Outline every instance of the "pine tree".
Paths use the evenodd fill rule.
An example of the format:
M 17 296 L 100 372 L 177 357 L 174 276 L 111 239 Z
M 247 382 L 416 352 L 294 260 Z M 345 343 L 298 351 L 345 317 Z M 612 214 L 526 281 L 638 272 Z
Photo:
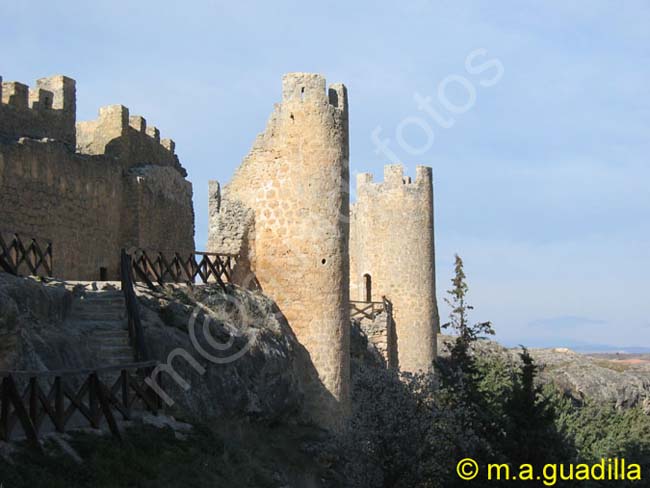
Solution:
M 475 373 L 475 365 L 469 353 L 472 343 L 485 335 L 493 335 L 494 331 L 491 322 L 481 322 L 471 325 L 468 320 L 468 312 L 474 308 L 467 303 L 467 295 L 469 288 L 466 281 L 463 262 L 460 256 L 455 254 L 455 276 L 451 281 L 453 286 L 448 292 L 449 298 L 445 298 L 445 302 L 451 307 L 450 322 L 444 324 L 443 328 L 452 328 L 458 334 L 451 352 L 451 363 L 464 373 L 470 375 Z
M 563 441 L 555 426 L 555 411 L 548 398 L 543 395 L 541 386 L 536 383 L 538 368 L 527 349 L 523 346 L 520 354 L 521 364 L 513 385 L 511 396 L 506 404 L 506 408 L 511 424 L 508 437 L 510 441 L 506 447 L 512 462 L 540 465 L 561 459 L 569 455 Z

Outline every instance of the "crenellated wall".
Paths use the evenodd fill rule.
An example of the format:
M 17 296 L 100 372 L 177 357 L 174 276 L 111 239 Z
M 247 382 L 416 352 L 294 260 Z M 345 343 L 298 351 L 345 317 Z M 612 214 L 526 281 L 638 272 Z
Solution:
M 305 360 L 301 366 L 303 387 L 306 393 L 306 410 L 316 422 L 327 427 L 337 428 L 343 424 L 349 410 L 349 267 L 348 244 L 349 228 L 348 171 L 349 165 L 347 92 L 343 85 L 331 85 L 327 91 L 325 78 L 317 74 L 293 73 L 284 76 L 282 82 L 282 102 L 276 105 L 264 132 L 258 136 L 252 148 L 228 185 L 221 189 L 214 182 L 211 186 L 209 249 L 216 252 L 242 251 L 240 262 L 247 265 L 253 279 L 278 305 L 306 352 Z M 239 278 L 246 279 L 246 270 L 240 269 Z
M 175 154 L 173 140 L 162 140 L 156 127 L 147 128 L 143 117 L 129 117 L 128 108 L 118 105 L 101 108 L 97 121 L 75 123 L 75 82 L 69 78 L 59 76 L 39 80 L 25 103 L 25 84 L 3 83 L 0 113 L 0 229 L 20 233 L 27 237 L 37 237 L 52 240 L 54 276 L 65 279 L 96 280 L 100 278 L 100 268 L 106 268 L 109 280 L 119 278 L 119 249 L 133 247 L 188 253 L 194 251 L 194 220 L 191 183 L 185 179 L 186 173 Z
M 17 82 L 3 82 L 0 76 L 0 136 L 9 139 L 15 139 L 21 137 L 28 137 L 37 139 L 46 138 L 53 139 L 64 143 L 71 148 L 75 148 L 76 90 L 76 84 L 74 80 L 61 75 L 37 80 L 35 88 L 30 90 L 27 85 Z
M 174 167 L 183 176 L 188 176 L 185 170 L 180 164 L 178 158 L 175 154 L 175 144 L 172 139 L 160 139 L 160 131 L 154 126 L 148 126 L 146 120 L 140 116 L 130 116 L 128 108 L 121 105 L 112 105 L 100 108 L 97 120 L 78 122 L 76 126 L 77 140 L 76 147 L 78 153 L 90 155 L 104 155 L 118 159 L 126 169 L 137 161 L 148 164 Z
M 384 182 L 375 183 L 371 174 L 367 173 L 357 175 L 357 201 L 351 206 L 350 219 L 350 292 L 353 300 L 366 300 L 368 279 L 370 281 L 371 299 L 378 302 L 384 296 L 392 302 L 397 342 L 397 358 L 400 370 L 413 372 L 429 370 L 436 355 L 436 339 L 439 323 L 435 286 L 434 222 L 432 170 L 428 167 L 417 166 L 415 182 L 405 175 L 402 165 L 386 165 L 384 172 Z

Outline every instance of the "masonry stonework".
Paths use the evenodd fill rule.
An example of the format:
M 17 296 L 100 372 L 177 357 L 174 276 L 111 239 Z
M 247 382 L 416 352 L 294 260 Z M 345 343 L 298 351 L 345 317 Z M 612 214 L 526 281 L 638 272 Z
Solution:
M 348 251 L 349 223 L 348 177 L 349 163 L 347 91 L 343 85 L 331 85 L 327 91 L 325 78 L 317 74 L 293 73 L 284 76 L 282 86 L 282 102 L 276 105 L 264 132 L 260 134 L 230 183 L 222 189 L 214 182 L 211 186 L 209 250 L 215 252 L 240 252 L 240 279 L 245 279 L 249 270 L 258 285 L 275 300 L 306 352 L 306 362 L 301 365 L 302 381 L 306 394 L 306 410 L 318 424 L 334 428 L 341 426 L 349 410 L 349 255 Z
M 140 117 L 130 118 L 127 108 L 120 106 L 103 107 L 96 121 L 75 123 L 76 114 L 75 81 L 62 75 L 38 80 L 35 90 L 16 82 L 2 83 L 0 92 L 0 230 L 51 240 L 53 244 L 53 270 L 56 278 L 98 281 L 102 267 L 110 280 L 119 277 L 119 254 L 121 248 L 135 247 L 191 253 L 194 249 L 194 219 L 191 184 L 185 179 L 186 173 L 175 154 L 173 141 L 160 139 L 157 129 L 147 131 L 144 119 Z
M 36 81 L 36 86 L 31 90 L 27 85 L 17 82 L 3 82 L 0 76 L 0 137 L 7 137 L 13 139 L 24 137 L 38 139 L 47 137 L 58 140 L 71 148 L 75 148 L 76 138 L 75 122 L 76 118 L 76 84 L 74 80 L 64 76 L 55 76 L 47 78 L 42 78 Z
M 373 317 L 366 317 L 357 319 L 357 322 L 369 341 L 381 356 L 386 367 L 392 369 L 397 369 L 398 365 L 397 351 L 397 347 L 395 335 L 395 326 L 391 310 L 386 310 Z
M 348 100 L 346 88 L 338 83 L 328 88 L 321 74 L 294 73 L 283 76 L 281 103 L 276 104 L 267 125 L 227 185 L 209 182 L 209 251 L 237 256 L 232 281 L 247 287 L 260 289 L 274 299 L 301 345 L 298 362 L 305 399 L 305 411 L 317 424 L 336 429 L 343 426 L 350 408 L 350 302 L 383 301 L 383 313 L 373 313 L 359 323 L 389 366 L 408 371 L 429 370 L 435 357 L 438 314 L 435 293 L 432 169 L 418 166 L 415 182 L 404 176 L 401 165 L 386 166 L 384 183 L 373 183 L 371 174 L 358 175 L 356 204 L 349 206 L 349 161 Z M 76 123 L 76 82 L 63 76 L 39 79 L 33 89 L 19 82 L 0 82 L 0 231 L 16 232 L 24 236 L 50 239 L 53 244 L 53 270 L 56 277 L 71 280 L 117 279 L 120 249 L 133 247 L 186 254 L 194 251 L 194 217 L 191 186 L 175 152 L 174 141 L 160 138 L 160 131 L 121 105 L 102 107 L 96 120 Z
M 439 323 L 435 286 L 435 266 L 432 170 L 428 167 L 417 166 L 415 182 L 405 176 L 402 165 L 387 165 L 384 172 L 384 183 L 374 183 L 371 174 L 366 173 L 357 175 L 357 201 L 351 206 L 350 233 L 350 293 L 353 300 L 370 300 L 379 301 L 384 296 L 392 303 L 397 343 L 397 359 L 400 370 L 413 372 L 430 370 L 436 355 L 436 339 Z

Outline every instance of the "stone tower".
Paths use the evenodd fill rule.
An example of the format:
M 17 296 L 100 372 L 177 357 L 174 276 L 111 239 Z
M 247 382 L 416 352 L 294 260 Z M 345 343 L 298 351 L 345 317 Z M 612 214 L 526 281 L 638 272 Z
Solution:
M 372 174 L 359 174 L 357 178 L 357 200 L 351 209 L 350 234 L 350 292 L 353 300 L 378 301 L 384 296 L 392 302 L 397 342 L 397 357 L 401 371 L 429 370 L 436 355 L 436 336 L 439 326 L 439 320 L 435 290 L 434 231 L 432 170 L 428 167 L 417 166 L 415 182 L 404 176 L 402 165 L 389 165 L 384 168 L 384 183 L 373 183 Z
M 348 177 L 349 173 L 348 108 L 346 87 L 339 84 L 326 88 L 325 77 L 316 74 L 293 73 L 283 76 L 282 103 L 276 104 L 264 133 L 260 134 L 230 183 L 221 190 L 216 181 L 210 184 L 210 224 L 209 249 L 214 252 L 232 252 L 240 254 L 238 280 L 251 282 L 251 276 L 265 293 L 275 300 L 305 351 L 301 372 L 306 396 L 306 410 L 319 425 L 335 428 L 341 424 L 349 409 L 349 222 Z

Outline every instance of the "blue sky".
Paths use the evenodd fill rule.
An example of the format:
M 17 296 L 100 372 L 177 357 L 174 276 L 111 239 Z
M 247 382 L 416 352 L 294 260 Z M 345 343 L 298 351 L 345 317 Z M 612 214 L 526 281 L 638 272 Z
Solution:
M 5 20 L 0 35 L 0 76 L 29 83 L 38 77 L 61 73 L 78 80 L 78 120 L 94 119 L 99 106 L 121 102 L 177 142 L 177 151 L 194 185 L 198 248 L 204 248 L 207 229 L 207 179 L 227 181 L 263 127 L 275 101 L 279 101 L 281 74 L 291 71 L 320 72 L 331 82 L 345 82 L 351 96 L 351 172 L 370 171 L 379 176 L 387 159 L 377 150 L 371 134 L 378 128 L 413 176 L 416 163 L 434 167 L 439 297 L 448 287 L 455 251 L 464 258 L 476 320 L 493 320 L 500 340 L 507 344 L 650 346 L 649 252 L 650 174 L 650 3 L 630 0 L 624 3 L 591 1 L 465 2 L 441 1 L 273 2 L 35 1 L 3 2 L 0 12 Z M 450 76 L 463 77 L 476 93 L 472 108 L 458 115 L 446 111 L 437 90 Z M 479 82 L 496 77 L 495 67 L 474 75 L 464 66 L 469 53 L 485 49 L 474 65 L 496 59 L 504 69 L 497 83 L 486 87 Z M 440 127 L 415 103 L 414 94 L 431 97 L 436 111 L 455 120 L 451 128 Z M 455 81 L 446 85 L 445 96 L 456 107 L 468 102 L 468 89 Z M 398 140 L 422 149 L 433 133 L 433 144 L 420 154 L 410 154 Z M 429 132 L 408 120 L 427 120 Z

